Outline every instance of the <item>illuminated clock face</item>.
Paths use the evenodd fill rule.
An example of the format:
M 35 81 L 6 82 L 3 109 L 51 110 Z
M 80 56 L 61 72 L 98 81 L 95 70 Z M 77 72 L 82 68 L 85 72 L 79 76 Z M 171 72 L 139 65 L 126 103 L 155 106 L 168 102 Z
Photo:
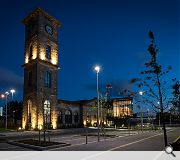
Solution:
M 51 26 L 47 25 L 45 27 L 46 32 L 51 35 L 53 34 L 53 28 Z

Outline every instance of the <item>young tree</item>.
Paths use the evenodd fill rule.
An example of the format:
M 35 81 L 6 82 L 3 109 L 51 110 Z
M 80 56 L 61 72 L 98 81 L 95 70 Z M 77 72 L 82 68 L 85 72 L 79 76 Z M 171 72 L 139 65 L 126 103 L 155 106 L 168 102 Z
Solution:
M 140 73 L 142 78 L 135 78 L 130 81 L 133 83 L 137 83 L 139 88 L 143 88 L 145 90 L 143 94 L 141 95 L 143 100 L 141 101 L 145 104 L 150 106 L 153 110 L 157 112 L 160 111 L 161 117 L 161 122 L 163 126 L 164 138 L 164 142 L 166 147 L 168 145 L 167 138 L 166 127 L 164 115 L 165 110 L 167 109 L 170 103 L 170 99 L 168 91 L 169 92 L 171 87 L 168 84 L 168 78 L 166 77 L 170 70 L 171 70 L 171 66 L 168 66 L 166 70 L 160 65 L 157 59 L 158 57 L 158 51 L 157 46 L 155 42 L 155 38 L 153 32 L 149 30 L 149 38 L 151 39 L 151 43 L 148 47 L 148 52 L 150 56 L 150 60 L 149 61 L 145 63 L 145 70 Z
M 173 101 L 172 101 L 174 108 L 178 110 L 179 116 L 180 114 L 180 89 L 179 91 L 180 86 L 179 81 L 176 80 L 176 79 L 172 79 L 174 80 L 172 81 L 176 83 L 173 85 Z

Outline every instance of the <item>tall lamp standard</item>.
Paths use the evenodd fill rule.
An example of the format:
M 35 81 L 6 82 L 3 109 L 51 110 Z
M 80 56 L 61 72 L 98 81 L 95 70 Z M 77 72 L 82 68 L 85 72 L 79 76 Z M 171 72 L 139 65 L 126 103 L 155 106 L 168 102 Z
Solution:
M 0 116 L 3 116 L 3 109 L 4 108 L 0 107 L 1 111 L 0 112 Z M 1 94 L 0 98 L 4 99 L 5 97 L 5 95 L 3 94 Z
M 5 92 L 6 98 L 6 122 L 5 127 L 7 130 L 7 97 L 9 94 L 9 92 Z
M 12 88 L 10 91 L 12 94 L 12 101 L 13 99 L 13 95 L 15 92 L 14 88 L 13 90 Z
M 161 113 L 160 115 L 161 111 L 159 107 L 159 128 L 161 125 Z M 158 100 L 157 104 L 159 105 L 160 103 Z
M 141 109 L 141 130 L 143 133 L 143 115 L 142 106 Z M 144 92 L 143 91 L 139 91 L 139 94 L 142 98 L 142 96 Z
M 97 66 L 94 68 L 97 74 L 97 101 L 98 105 L 97 110 L 97 120 L 98 134 L 98 143 L 100 141 L 99 128 L 99 92 L 98 79 L 98 74 L 100 70 L 100 68 L 101 67 Z
M 15 111 L 13 111 L 13 126 L 15 121 L 14 119 L 14 115 Z

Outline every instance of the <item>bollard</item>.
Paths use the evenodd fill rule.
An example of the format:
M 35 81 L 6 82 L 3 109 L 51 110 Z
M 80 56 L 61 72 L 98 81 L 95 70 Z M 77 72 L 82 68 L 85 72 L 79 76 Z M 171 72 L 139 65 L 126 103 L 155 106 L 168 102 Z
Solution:
M 88 140 L 87 137 L 88 133 L 87 128 L 86 126 L 86 145 Z
M 44 130 L 44 143 L 46 147 L 46 130 Z
M 39 130 L 39 143 L 41 146 L 41 138 L 40 135 L 41 137 L 40 132 L 40 128 Z
M 48 140 L 50 143 L 50 131 L 48 131 Z

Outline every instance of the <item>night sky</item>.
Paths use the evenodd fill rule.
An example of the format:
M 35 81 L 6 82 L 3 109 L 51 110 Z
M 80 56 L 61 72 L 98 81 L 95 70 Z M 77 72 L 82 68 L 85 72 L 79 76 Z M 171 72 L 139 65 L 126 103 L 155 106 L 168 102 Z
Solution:
M 99 81 L 102 92 L 104 93 L 106 84 L 111 83 L 113 88 L 112 91 L 113 96 L 118 96 L 118 90 L 123 86 L 130 88 L 134 87 L 128 84 L 128 80 L 138 76 L 148 58 L 147 48 L 150 42 L 148 35 L 149 30 L 153 31 L 160 51 L 159 56 L 159 62 L 163 65 L 171 65 L 173 69 L 170 76 L 180 79 L 179 60 L 180 62 L 179 51 L 180 53 L 179 44 L 180 28 L 179 24 L 180 20 L 179 15 L 179 5 L 177 0 L 16 0 L 2 0 L 0 7 L 0 31 L 1 35 L 0 68 L 0 94 L 13 87 L 17 91 L 13 98 L 18 100 L 22 100 L 23 94 L 23 69 L 21 66 L 24 62 L 24 26 L 21 21 L 35 8 L 40 7 L 48 13 L 60 21 L 62 25 L 59 30 L 59 63 L 61 68 L 58 74 L 58 95 L 59 99 L 73 100 L 88 99 L 96 97 L 96 74 L 92 68 L 98 63 L 102 68 L 99 74 Z

